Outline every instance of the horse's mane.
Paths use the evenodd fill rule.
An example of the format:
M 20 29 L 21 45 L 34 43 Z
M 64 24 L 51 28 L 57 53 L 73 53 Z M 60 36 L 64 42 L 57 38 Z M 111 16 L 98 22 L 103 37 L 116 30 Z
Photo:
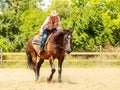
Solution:
M 64 30 L 62 28 L 61 30 L 57 30 L 57 31 L 53 33 L 54 42 L 55 41 L 59 40 L 60 37 L 63 37 L 64 33 Z

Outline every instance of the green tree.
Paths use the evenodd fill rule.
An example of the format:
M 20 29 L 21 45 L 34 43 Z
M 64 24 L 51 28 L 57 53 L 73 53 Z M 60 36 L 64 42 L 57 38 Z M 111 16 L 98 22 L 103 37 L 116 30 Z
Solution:
M 28 39 L 35 35 L 36 34 L 40 33 L 39 32 L 40 27 L 42 24 L 46 16 L 46 14 L 40 10 L 38 9 L 30 9 L 32 10 L 27 10 L 22 14 L 20 18 L 22 22 L 22 25 L 20 27 L 21 32 L 26 34 L 26 37 L 28 37 Z
M 27 38 L 27 36 L 25 34 L 26 31 L 23 32 L 23 30 L 21 30 L 21 28 L 23 24 L 24 21 L 22 21 L 21 17 L 23 14 L 25 12 L 29 10 L 31 10 L 35 8 L 37 8 L 36 3 L 36 1 L 32 0 L 6 0 L 6 2 L 4 2 L 8 5 L 5 8 L 7 9 L 3 9 L 3 13 L 4 14 L 0 15 L 1 20 L 0 18 L 0 35 L 2 36 L 0 36 L 2 40 L 1 39 L 0 46 L 1 47 L 3 47 L 3 49 L 3 50 L 8 51 L 19 51 L 23 50 L 24 46 L 25 48 L 26 41 L 29 39 L 27 39 L 29 36 L 29 34 Z M 4 45 L 4 47 L 3 44 L 4 43 L 5 45 L 7 41 L 7 46 Z M 32 22 L 35 20 L 31 21 Z
M 65 21 L 66 24 L 63 25 L 65 25 L 64 27 L 70 28 L 74 28 L 73 38 L 74 36 L 73 44 L 73 48 L 74 50 L 87 51 L 97 51 L 99 50 L 98 46 L 101 45 L 104 47 L 108 45 L 114 45 L 118 44 L 119 40 L 119 27 L 117 26 L 120 26 L 119 23 L 118 17 L 119 17 L 118 13 L 116 13 L 114 12 L 118 10 L 118 6 L 119 6 L 117 3 L 119 2 L 116 0 L 116 4 L 115 1 L 114 3 L 115 5 L 111 7 L 110 5 L 107 4 L 111 3 L 112 6 L 112 4 L 113 2 L 105 2 L 105 0 L 95 0 L 95 2 L 91 0 L 88 2 L 85 0 L 78 1 L 74 0 L 73 1 L 70 8 L 73 8 L 69 10 L 71 10 L 70 16 L 69 14 L 67 18 Z M 108 20 L 104 15 L 109 9 L 112 10 L 112 14 L 107 14 L 108 16 Z M 114 36 L 117 34 L 118 37 Z M 113 29 L 111 27 L 112 25 Z M 111 8 L 113 9 L 110 9 Z M 115 29 L 116 28 L 118 29 Z

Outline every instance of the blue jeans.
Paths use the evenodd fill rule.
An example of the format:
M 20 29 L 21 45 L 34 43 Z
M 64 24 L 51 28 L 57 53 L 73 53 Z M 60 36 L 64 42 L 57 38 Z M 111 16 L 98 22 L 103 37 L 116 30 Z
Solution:
M 42 35 L 42 39 L 40 41 L 40 51 L 42 51 L 42 49 L 45 43 L 48 36 L 47 33 L 48 30 L 46 29 L 44 29 Z

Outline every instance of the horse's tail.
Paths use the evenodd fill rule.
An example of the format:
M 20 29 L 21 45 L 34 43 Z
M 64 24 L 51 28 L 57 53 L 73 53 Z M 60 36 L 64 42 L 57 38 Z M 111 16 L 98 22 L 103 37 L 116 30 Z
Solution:
M 29 50 L 27 46 L 26 48 L 26 52 L 27 58 L 27 62 L 30 69 L 33 69 L 32 58 Z

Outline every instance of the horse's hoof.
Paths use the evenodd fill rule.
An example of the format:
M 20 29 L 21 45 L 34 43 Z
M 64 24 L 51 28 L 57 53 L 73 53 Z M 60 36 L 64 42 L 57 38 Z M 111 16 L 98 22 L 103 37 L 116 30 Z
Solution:
M 38 78 L 36 78 L 35 81 L 38 81 Z
M 58 80 L 59 83 L 62 83 L 62 80 Z
M 50 83 L 51 81 L 51 79 L 47 78 L 47 82 Z
M 36 75 L 35 81 L 38 81 L 39 77 L 37 76 Z

